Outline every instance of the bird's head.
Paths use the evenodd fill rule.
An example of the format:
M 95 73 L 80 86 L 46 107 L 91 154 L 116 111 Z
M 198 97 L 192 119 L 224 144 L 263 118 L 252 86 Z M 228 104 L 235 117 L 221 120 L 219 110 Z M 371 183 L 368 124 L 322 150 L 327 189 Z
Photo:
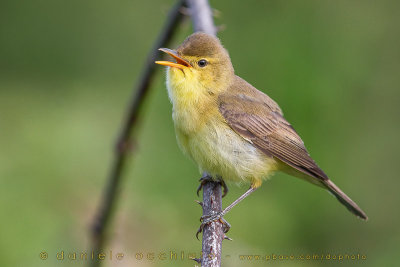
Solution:
M 177 62 L 161 61 L 156 61 L 157 64 L 164 65 L 169 67 L 169 79 L 173 80 L 175 83 L 198 84 L 210 93 L 216 93 L 227 88 L 234 75 L 233 67 L 228 53 L 217 37 L 200 32 L 198 32 L 191 35 L 175 50 L 164 48 L 158 49 L 173 57 Z

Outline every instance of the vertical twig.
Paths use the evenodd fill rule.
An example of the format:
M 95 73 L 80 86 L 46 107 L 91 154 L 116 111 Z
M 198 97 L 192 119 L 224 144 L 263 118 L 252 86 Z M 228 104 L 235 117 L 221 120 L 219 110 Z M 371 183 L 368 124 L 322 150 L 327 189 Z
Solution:
M 217 267 L 221 266 L 222 241 L 223 241 L 225 235 L 223 231 L 223 224 L 220 222 L 211 222 L 205 226 L 203 230 L 202 247 L 202 253 L 201 266 L 213 267 Z M 212 11 L 207 0 L 187 0 L 187 4 L 189 8 L 194 27 L 194 31 L 201 31 L 212 35 L 216 35 L 217 31 L 213 21 Z M 221 184 L 217 182 L 212 182 L 210 181 L 203 185 L 203 216 L 214 214 L 222 211 L 222 203 Z
M 223 224 L 218 221 L 216 222 L 212 222 L 206 225 L 203 230 L 202 247 L 202 253 L 201 266 L 213 267 L 217 267 L 221 266 L 222 241 L 223 241 L 225 235 L 223 231 Z M 203 187 L 203 200 L 202 204 L 203 212 L 203 216 L 211 215 L 222 211 L 222 201 L 221 184 L 217 182 L 207 182 Z
M 96 253 L 100 252 L 103 248 L 106 236 L 106 230 L 110 220 L 120 186 L 122 173 L 128 152 L 131 146 L 131 136 L 135 127 L 144 100 L 149 90 L 155 67 L 154 62 L 159 55 L 158 48 L 167 46 L 183 16 L 179 10 L 186 5 L 189 7 L 195 31 L 202 31 L 216 36 L 216 28 L 213 23 L 212 12 L 207 0 L 180 0 L 168 15 L 167 22 L 149 55 L 145 64 L 145 68 L 136 87 L 137 89 L 132 101 L 125 121 L 116 145 L 115 157 L 104 194 L 100 204 L 98 212 L 92 227 L 92 251 Z M 204 227 L 202 251 L 203 251 L 202 266 L 218 267 L 221 263 L 221 246 L 224 236 L 222 223 L 217 222 L 212 222 Z M 207 182 L 203 188 L 203 215 L 213 214 L 222 210 L 222 204 L 221 187 L 220 183 L 212 182 Z M 93 260 L 92 266 L 99 266 L 101 261 Z
M 217 30 L 214 24 L 212 15 L 212 11 L 209 5 L 208 0 L 186 0 L 188 6 L 190 11 L 191 19 L 192 17 L 194 31 L 201 31 L 206 33 L 212 35 L 216 36 L 217 32 Z
M 143 105 L 144 100 L 149 90 L 150 86 L 155 70 L 155 66 L 154 62 L 160 54 L 158 48 L 167 46 L 174 34 L 184 15 L 179 11 L 185 4 L 185 0 L 181 0 L 173 7 L 168 16 L 166 23 L 152 49 L 144 65 L 144 69 L 136 86 L 136 90 L 131 103 L 119 137 L 116 145 L 115 156 L 104 193 L 99 208 L 92 226 L 92 251 L 96 253 L 100 252 L 103 248 L 106 236 L 106 230 L 111 218 L 114 207 L 116 203 L 117 194 L 120 187 L 123 168 L 126 161 L 126 157 L 131 147 L 131 137 L 136 125 L 139 113 Z M 94 260 L 91 266 L 100 266 L 100 261 Z

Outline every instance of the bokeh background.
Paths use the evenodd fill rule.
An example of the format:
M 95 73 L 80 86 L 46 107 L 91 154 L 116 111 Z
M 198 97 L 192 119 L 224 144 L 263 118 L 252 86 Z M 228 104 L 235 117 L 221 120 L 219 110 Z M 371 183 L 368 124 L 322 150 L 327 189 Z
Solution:
M 327 193 L 302 181 L 279 173 L 225 217 L 233 226 L 229 234 L 234 241 L 223 241 L 223 266 L 332 266 L 337 265 L 394 266 L 398 259 L 400 236 L 398 154 L 399 148 L 399 66 L 399 2 L 394 0 L 316 1 L 254 1 L 211 1 L 212 6 L 219 10 L 216 25 L 225 25 L 219 36 L 231 55 L 236 73 L 269 95 L 279 103 L 288 119 L 302 137 L 311 154 L 330 177 L 366 211 L 370 218 L 367 223 L 357 219 Z M 89 252 L 89 228 L 111 165 L 114 144 L 136 82 L 146 57 L 165 20 L 169 8 L 175 3 L 171 0 L 71 1 L 21 1 L 1 0 L 0 8 L 0 266 L 87 266 L 87 261 L 67 259 L 69 253 Z M 123 261 L 105 260 L 103 266 L 195 266 L 187 257 L 188 253 L 199 253 L 201 245 L 194 235 L 199 225 L 200 207 L 195 203 L 199 174 L 195 165 L 181 154 L 176 144 L 171 117 L 171 108 L 164 85 L 164 69 L 160 67 L 141 116 L 135 153 L 129 160 L 107 249 L 125 254 Z M 284 261 L 240 260 L 239 255 L 263 255 L 363 255 L 367 260 L 327 261 L 288 260 Z M 231 185 L 229 195 L 222 201 L 225 207 L 248 187 Z M 180 28 L 174 47 L 193 31 L 188 19 Z M 167 260 L 135 260 L 136 253 L 166 254 Z M 179 256 L 184 252 L 185 260 L 169 260 L 171 250 Z M 44 250 L 49 256 L 48 260 L 41 260 L 38 254 Z M 56 260 L 56 253 L 65 252 L 64 261 Z

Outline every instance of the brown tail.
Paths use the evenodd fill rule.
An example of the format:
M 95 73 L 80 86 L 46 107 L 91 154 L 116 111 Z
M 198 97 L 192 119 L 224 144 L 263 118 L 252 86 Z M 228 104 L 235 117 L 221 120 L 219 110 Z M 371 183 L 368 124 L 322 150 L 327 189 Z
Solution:
M 326 180 L 321 181 L 324 186 L 345 206 L 348 210 L 357 216 L 364 220 L 368 220 L 367 216 L 355 202 L 351 200 L 348 196 L 337 187 L 331 180 L 328 179 Z

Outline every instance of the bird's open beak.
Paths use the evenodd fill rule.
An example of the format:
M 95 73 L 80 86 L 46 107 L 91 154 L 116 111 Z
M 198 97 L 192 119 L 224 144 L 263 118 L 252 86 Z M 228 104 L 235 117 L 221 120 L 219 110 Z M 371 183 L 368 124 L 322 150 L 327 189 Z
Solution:
M 175 62 L 163 61 L 155 61 L 156 64 L 158 64 L 173 67 L 177 68 L 182 69 L 186 67 L 190 67 L 191 65 L 185 60 L 180 57 L 179 56 L 177 52 L 173 50 L 165 48 L 159 48 L 159 50 L 166 53 L 176 59 L 176 64 Z

